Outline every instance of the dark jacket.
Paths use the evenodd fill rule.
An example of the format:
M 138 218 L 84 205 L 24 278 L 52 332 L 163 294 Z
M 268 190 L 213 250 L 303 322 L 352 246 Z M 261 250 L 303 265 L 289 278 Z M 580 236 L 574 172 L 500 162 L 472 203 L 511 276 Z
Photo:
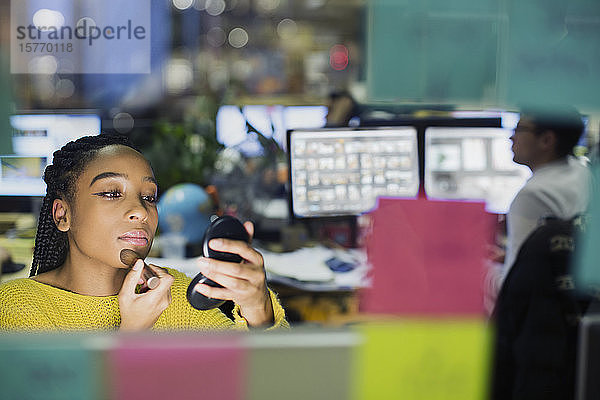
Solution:
M 491 399 L 573 399 L 574 395 L 578 321 L 590 301 L 576 295 L 571 274 L 570 262 L 575 243 L 574 222 L 549 219 L 532 233 L 522 246 L 516 260 L 508 274 L 500 291 L 493 317 L 495 325 L 495 339 L 491 394 Z

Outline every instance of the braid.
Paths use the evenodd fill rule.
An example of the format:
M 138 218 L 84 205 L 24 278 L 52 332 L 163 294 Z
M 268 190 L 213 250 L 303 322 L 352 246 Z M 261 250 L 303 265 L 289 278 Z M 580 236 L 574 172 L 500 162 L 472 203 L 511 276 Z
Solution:
M 125 136 L 101 134 L 97 136 L 87 136 L 68 143 L 53 154 L 53 164 L 46 167 L 44 174 L 44 179 L 47 189 L 40 212 L 35 242 L 32 265 L 30 272 L 30 277 L 53 269 L 63 264 L 68 254 L 69 248 L 67 233 L 59 230 L 54 222 L 52 211 L 53 204 L 55 199 L 62 199 L 72 204 L 75 196 L 76 182 L 88 163 L 92 161 L 100 149 L 113 145 L 123 145 L 138 151 Z

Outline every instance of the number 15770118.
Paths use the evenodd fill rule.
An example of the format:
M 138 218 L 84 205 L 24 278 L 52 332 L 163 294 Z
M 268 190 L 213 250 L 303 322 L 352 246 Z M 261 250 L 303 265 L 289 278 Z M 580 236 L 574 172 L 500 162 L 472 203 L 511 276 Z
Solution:
M 25 43 L 19 43 L 19 48 L 22 53 L 56 53 L 73 52 L 73 43 L 62 43 L 40 42 L 27 42 Z

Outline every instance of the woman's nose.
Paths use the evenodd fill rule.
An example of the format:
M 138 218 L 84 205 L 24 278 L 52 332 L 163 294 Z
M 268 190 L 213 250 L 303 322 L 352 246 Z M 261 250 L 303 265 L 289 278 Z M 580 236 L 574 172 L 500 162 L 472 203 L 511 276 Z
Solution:
M 128 212 L 128 219 L 131 220 L 146 220 L 148 216 L 148 212 L 144 206 L 144 205 L 138 202 L 138 203 L 132 205 L 132 206 Z

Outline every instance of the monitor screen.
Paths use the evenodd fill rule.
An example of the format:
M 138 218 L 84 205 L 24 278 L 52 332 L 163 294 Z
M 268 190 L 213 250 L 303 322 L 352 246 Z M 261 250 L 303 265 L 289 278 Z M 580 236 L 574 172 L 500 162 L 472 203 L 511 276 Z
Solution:
M 217 141 L 227 147 L 236 147 L 244 154 L 248 156 L 256 156 L 261 154 L 260 145 L 248 133 L 247 122 L 265 137 L 272 138 L 283 148 L 285 147 L 285 139 L 286 131 L 290 129 L 313 128 L 320 128 L 324 126 L 326 121 L 327 107 L 323 106 L 293 106 L 271 105 L 247 105 L 241 108 L 235 105 L 224 105 L 219 108 L 216 120 Z
M 326 106 L 289 106 L 284 108 L 284 118 L 286 129 L 312 129 L 321 128 L 325 126 L 328 109 Z
M 282 136 L 281 131 L 285 132 L 282 119 L 282 106 L 250 105 L 241 108 L 234 105 L 224 105 L 219 108 L 216 119 L 217 141 L 227 147 L 231 147 L 239 145 L 248 139 L 248 134 L 247 123 L 251 125 L 264 136 L 268 138 L 275 136 Z
M 14 154 L 8 154 L 0 155 L 0 195 L 17 196 L 45 196 L 45 184 L 42 179 L 45 167 L 52 163 L 53 152 L 59 149 L 65 144 L 82 136 L 99 134 L 101 129 L 101 121 L 99 116 L 90 114 L 20 114 L 10 116 L 10 123 L 12 127 L 12 141 Z
M 513 161 L 512 143 L 510 137 L 513 133 L 512 129 L 463 127 L 428 127 L 425 132 L 425 191 L 429 199 L 445 199 L 485 200 L 488 212 L 503 214 L 507 212 L 511 202 L 519 190 L 531 175 L 531 171 L 525 166 L 517 164 Z
M 377 196 L 385 196 L 416 198 L 419 179 L 418 168 L 417 131 L 412 126 L 374 129 L 340 129 L 292 130 L 288 132 L 291 188 L 291 207 L 293 215 L 298 218 L 356 215 L 375 208 Z

